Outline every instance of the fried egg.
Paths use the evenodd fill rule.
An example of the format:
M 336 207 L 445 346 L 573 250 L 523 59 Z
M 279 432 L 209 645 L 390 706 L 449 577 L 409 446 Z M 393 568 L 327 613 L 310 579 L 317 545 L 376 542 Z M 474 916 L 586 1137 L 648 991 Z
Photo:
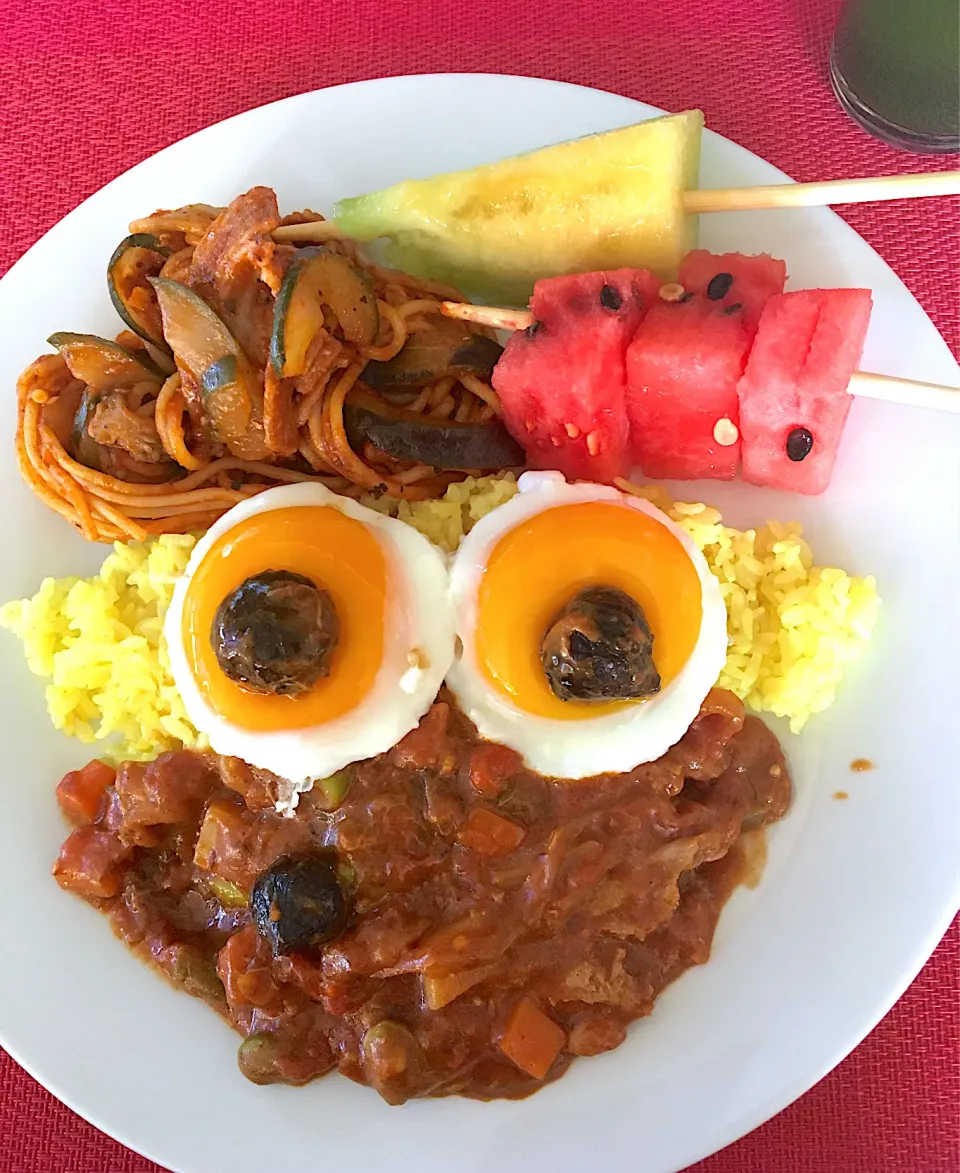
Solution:
M 298 792 L 349 764 L 385 752 L 413 729 L 434 699 L 453 658 L 455 641 L 444 556 L 414 529 L 311 482 L 272 488 L 230 509 L 197 543 L 183 578 L 176 585 L 164 628 L 172 674 L 189 718 L 218 753 L 235 756 L 288 780 L 291 786 L 278 805 L 291 807 Z M 227 675 L 218 657 L 215 627 L 220 606 L 242 584 L 271 570 L 304 576 L 332 601 L 338 632 L 325 675 L 296 697 L 255 691 Z
M 695 544 L 669 518 L 647 502 L 599 484 L 568 484 L 560 473 L 525 473 L 519 480 L 520 493 L 480 521 L 462 543 L 451 568 L 451 595 L 461 648 L 447 675 L 447 683 L 482 736 L 517 749 L 529 767 L 543 775 L 575 779 L 607 772 L 624 772 L 661 756 L 684 735 L 724 665 L 727 647 L 726 612 L 717 582 Z M 554 619 L 580 591 L 597 586 L 614 587 L 639 603 L 653 636 L 652 656 L 662 682 L 658 693 L 638 700 L 561 700 L 550 687 L 540 655 L 541 642 Z

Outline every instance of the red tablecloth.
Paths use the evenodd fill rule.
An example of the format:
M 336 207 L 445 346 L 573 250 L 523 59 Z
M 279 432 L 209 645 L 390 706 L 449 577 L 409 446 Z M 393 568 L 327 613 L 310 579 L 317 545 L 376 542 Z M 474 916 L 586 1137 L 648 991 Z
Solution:
M 591 4 L 576 0 L 485 0 L 481 5 L 425 0 L 402 7 L 370 0 L 225 0 L 210 6 L 179 0 L 149 6 L 127 0 L 6 0 L 0 11 L 0 272 L 68 210 L 123 170 L 180 137 L 247 108 L 316 87 L 393 74 L 458 70 L 529 74 L 605 88 L 671 109 L 700 105 L 710 126 L 775 163 L 798 180 L 942 169 L 948 162 L 895 152 L 869 138 L 845 118 L 831 96 L 824 65 L 837 0 L 600 0 Z M 800 1101 L 742 1141 L 697 1166 L 698 1173 L 943 1173 L 960 1169 L 960 938 L 956 926 L 901 1002 L 853 1055 Z M 124 1149 L 70 1113 L 0 1052 L 0 1168 L 15 1173 L 145 1173 L 159 1168 Z M 960 349 L 960 217 L 957 200 L 842 208 L 848 220 L 897 269 L 956 352 Z

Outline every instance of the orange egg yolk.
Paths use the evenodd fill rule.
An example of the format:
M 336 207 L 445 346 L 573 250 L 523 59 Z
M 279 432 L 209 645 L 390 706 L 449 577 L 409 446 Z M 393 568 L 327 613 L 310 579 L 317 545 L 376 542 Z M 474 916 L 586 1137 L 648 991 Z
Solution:
M 540 659 L 541 640 L 554 618 L 573 597 L 588 586 L 606 585 L 621 589 L 641 605 L 653 635 L 653 657 L 664 689 L 683 667 L 697 643 L 701 624 L 702 598 L 698 573 L 685 549 L 670 530 L 650 516 L 623 503 L 592 502 L 555 507 L 535 515 L 505 534 L 492 550 L 478 591 L 475 645 L 478 662 L 496 688 L 527 713 L 558 719 L 583 719 L 644 701 L 561 701 L 550 689 Z
M 264 732 L 303 728 L 329 722 L 356 708 L 371 688 L 382 661 L 387 593 L 387 562 L 380 543 L 363 523 L 327 506 L 299 506 L 257 513 L 238 523 L 215 542 L 192 577 L 185 596 L 182 621 L 182 636 L 190 667 L 206 701 L 219 716 L 247 730 Z M 331 595 L 339 622 L 339 639 L 331 657 L 329 675 L 316 682 L 308 692 L 294 698 L 256 693 L 231 680 L 220 668 L 212 638 L 215 616 L 223 600 L 248 578 L 268 570 L 287 570 L 306 576 Z

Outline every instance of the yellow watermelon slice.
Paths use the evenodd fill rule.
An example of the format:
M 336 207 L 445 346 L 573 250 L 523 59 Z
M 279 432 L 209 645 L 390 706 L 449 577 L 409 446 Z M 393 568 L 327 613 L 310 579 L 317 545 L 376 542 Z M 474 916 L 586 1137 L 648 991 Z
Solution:
M 697 186 L 703 115 L 698 109 L 555 145 L 481 167 L 420 180 L 409 180 L 378 192 L 339 201 L 333 215 L 344 233 L 364 241 L 387 237 L 387 262 L 414 274 L 449 282 L 475 297 L 508 304 L 525 304 L 537 278 L 590 271 L 648 268 L 665 280 L 675 280 L 681 257 L 696 244 L 697 219 L 683 212 L 683 193 Z

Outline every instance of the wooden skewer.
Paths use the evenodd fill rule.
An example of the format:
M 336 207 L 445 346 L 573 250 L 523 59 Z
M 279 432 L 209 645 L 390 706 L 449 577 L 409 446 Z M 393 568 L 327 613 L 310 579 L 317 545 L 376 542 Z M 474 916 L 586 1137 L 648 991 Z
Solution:
M 839 180 L 799 184 L 791 183 L 741 188 L 687 191 L 683 198 L 685 212 L 699 213 L 821 206 L 960 194 L 960 169 L 946 172 Z
M 859 397 L 917 407 L 960 413 L 960 388 L 934 384 L 865 372 L 855 371 L 847 388 L 850 393 Z
M 533 313 L 527 310 L 511 309 L 466 303 L 443 301 L 441 305 L 441 311 L 444 316 L 477 324 L 482 326 L 510 331 L 517 331 L 525 329 L 535 321 Z
M 960 388 L 951 387 L 858 371 L 854 373 L 848 387 L 850 393 L 861 397 L 906 405 L 960 413 Z M 492 328 L 513 331 L 523 330 L 533 324 L 534 316 L 530 311 L 508 309 L 454 302 L 442 302 L 442 313 L 448 317 Z
M 272 234 L 275 240 L 286 241 L 305 241 L 321 243 L 328 240 L 342 238 L 343 234 L 334 221 L 328 220 L 321 220 L 296 224 L 284 225 L 275 229 Z
M 822 206 L 837 204 L 883 201 L 960 194 L 960 169 L 943 172 L 827 181 L 801 184 L 791 183 L 740 188 L 686 191 L 683 198 L 685 211 L 692 214 L 715 212 Z M 333 220 L 322 220 L 281 226 L 272 233 L 276 240 L 322 242 L 344 235 Z

